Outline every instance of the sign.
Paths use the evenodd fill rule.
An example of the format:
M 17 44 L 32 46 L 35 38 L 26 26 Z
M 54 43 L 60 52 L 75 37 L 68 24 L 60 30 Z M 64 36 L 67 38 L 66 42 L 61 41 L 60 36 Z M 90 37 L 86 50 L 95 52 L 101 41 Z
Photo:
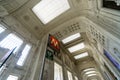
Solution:
M 46 52 L 46 56 L 45 57 L 50 60 L 53 60 L 53 52 L 47 49 Z
M 104 54 L 112 63 L 120 72 L 120 63 L 113 57 L 105 50 L 104 49 Z
M 54 37 L 50 35 L 49 36 L 48 46 L 54 50 L 55 51 L 59 53 L 60 51 L 60 44 L 58 40 Z

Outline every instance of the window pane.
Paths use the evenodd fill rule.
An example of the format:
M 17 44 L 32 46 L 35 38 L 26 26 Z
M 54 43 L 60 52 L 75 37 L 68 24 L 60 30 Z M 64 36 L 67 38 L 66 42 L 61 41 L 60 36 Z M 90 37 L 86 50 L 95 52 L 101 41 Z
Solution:
M 9 75 L 7 79 L 8 80 L 18 80 L 18 77 L 17 76 Z
M 68 71 L 67 72 L 68 76 L 68 80 L 73 80 L 72 75 L 72 73 Z
M 58 65 L 60 64 L 54 63 L 54 80 L 63 80 L 63 77 L 62 66 Z
M 15 51 L 13 52 L 16 52 L 19 48 L 23 42 L 20 38 L 13 34 L 9 34 L 5 39 L 0 42 L 0 47 L 4 49 L 9 49 L 10 50 L 16 47 Z
M 30 45 L 26 45 L 23 51 L 22 50 L 22 54 L 19 59 L 17 63 L 17 65 L 22 66 L 23 66 L 24 63 L 29 52 L 31 47 Z
M 0 33 L 1 33 L 6 30 L 5 29 L 3 26 L 3 25 L 0 24 Z

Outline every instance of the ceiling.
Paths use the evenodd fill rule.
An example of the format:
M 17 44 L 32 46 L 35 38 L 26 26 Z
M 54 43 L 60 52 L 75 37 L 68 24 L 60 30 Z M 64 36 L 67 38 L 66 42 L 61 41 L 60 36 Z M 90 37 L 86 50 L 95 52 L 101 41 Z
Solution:
M 22 27 L 26 28 L 30 33 L 38 39 L 41 39 L 45 34 L 49 33 L 55 36 L 60 41 L 65 38 L 73 34 L 77 33 L 77 32 L 81 34 L 81 37 L 67 44 L 63 44 L 61 41 L 62 47 L 65 51 L 71 58 L 74 61 L 76 61 L 74 58 L 75 55 L 82 53 L 87 51 L 89 53 L 89 57 L 83 58 L 85 59 L 77 60 L 78 61 L 94 60 L 91 58 L 92 54 L 90 48 L 89 50 L 90 45 L 89 47 L 88 37 L 86 35 L 87 26 L 88 26 L 85 21 L 84 15 L 87 15 L 83 12 L 87 9 L 88 10 L 93 7 L 92 6 L 87 4 L 91 4 L 93 2 L 90 0 L 68 0 L 70 5 L 70 9 L 63 14 L 60 15 L 53 20 L 47 24 L 43 24 L 37 17 L 33 12 L 32 9 L 40 0 L 0 0 L 0 4 L 7 12 L 7 13 L 13 17 L 22 24 Z M 86 46 L 85 47 L 84 49 L 78 51 L 73 54 L 72 54 L 66 49 L 69 48 L 71 46 L 72 46 L 76 44 L 81 42 L 84 42 Z M 91 80 L 95 80 L 93 79 L 88 79 Z

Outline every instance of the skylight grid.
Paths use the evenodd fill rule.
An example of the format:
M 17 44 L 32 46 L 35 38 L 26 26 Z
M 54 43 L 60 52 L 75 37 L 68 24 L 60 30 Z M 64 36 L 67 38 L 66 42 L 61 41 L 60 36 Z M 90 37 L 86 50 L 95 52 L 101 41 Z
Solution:
M 78 38 L 81 36 L 80 33 L 75 33 L 77 34 L 74 34 L 62 40 L 63 43 L 65 44 Z
M 75 59 L 85 58 L 84 57 L 88 56 L 88 53 L 87 52 L 74 56 Z
M 41 1 L 36 5 L 32 8 L 33 11 L 40 20 L 45 24 L 46 24 L 58 16 L 66 11 L 70 8 L 68 1 L 69 0 L 43 0 Z
M 69 52 L 73 53 L 73 52 L 83 49 L 85 47 L 84 43 L 80 43 L 78 44 L 73 46 L 69 48 L 68 47 Z

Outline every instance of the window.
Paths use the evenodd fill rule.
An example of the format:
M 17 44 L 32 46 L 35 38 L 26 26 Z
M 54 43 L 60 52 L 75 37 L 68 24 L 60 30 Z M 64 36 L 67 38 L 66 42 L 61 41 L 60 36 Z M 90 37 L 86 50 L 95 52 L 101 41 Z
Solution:
M 22 54 L 19 59 L 17 63 L 17 65 L 22 66 L 23 66 L 24 63 L 29 52 L 31 48 L 31 46 L 27 44 L 24 49 L 23 48 Z
M 8 80 L 18 80 L 18 77 L 17 76 L 9 75 L 7 79 Z
M 3 26 L 3 25 L 0 24 L 0 33 L 1 33 L 6 30 L 5 29 Z
M 84 48 L 85 47 L 84 43 L 80 43 L 78 44 L 73 46 L 69 48 L 68 49 L 70 53 L 71 51 L 71 53 L 79 50 Z
M 82 53 L 73 57 L 76 59 L 78 59 L 83 58 L 89 55 L 88 54 L 87 52 L 83 53 Z
M 54 80 L 63 80 L 63 77 L 62 66 L 58 65 L 60 64 L 54 63 Z
M 73 80 L 72 75 L 72 73 L 68 71 L 67 72 L 68 76 L 68 80 Z
M 64 44 L 74 40 L 80 37 L 81 36 L 80 33 L 75 33 L 77 34 L 74 34 L 62 40 L 62 41 Z
M 39 3 L 32 8 L 33 11 L 40 20 L 45 24 L 46 24 L 57 17 L 58 16 L 65 12 L 66 11 L 70 8 L 68 1 L 69 0 L 41 0 Z
M 9 49 L 10 50 L 16 47 L 15 51 L 13 52 L 16 52 L 19 48 L 23 42 L 20 38 L 13 34 L 9 34 L 7 37 L 0 42 L 0 47 L 5 49 Z

